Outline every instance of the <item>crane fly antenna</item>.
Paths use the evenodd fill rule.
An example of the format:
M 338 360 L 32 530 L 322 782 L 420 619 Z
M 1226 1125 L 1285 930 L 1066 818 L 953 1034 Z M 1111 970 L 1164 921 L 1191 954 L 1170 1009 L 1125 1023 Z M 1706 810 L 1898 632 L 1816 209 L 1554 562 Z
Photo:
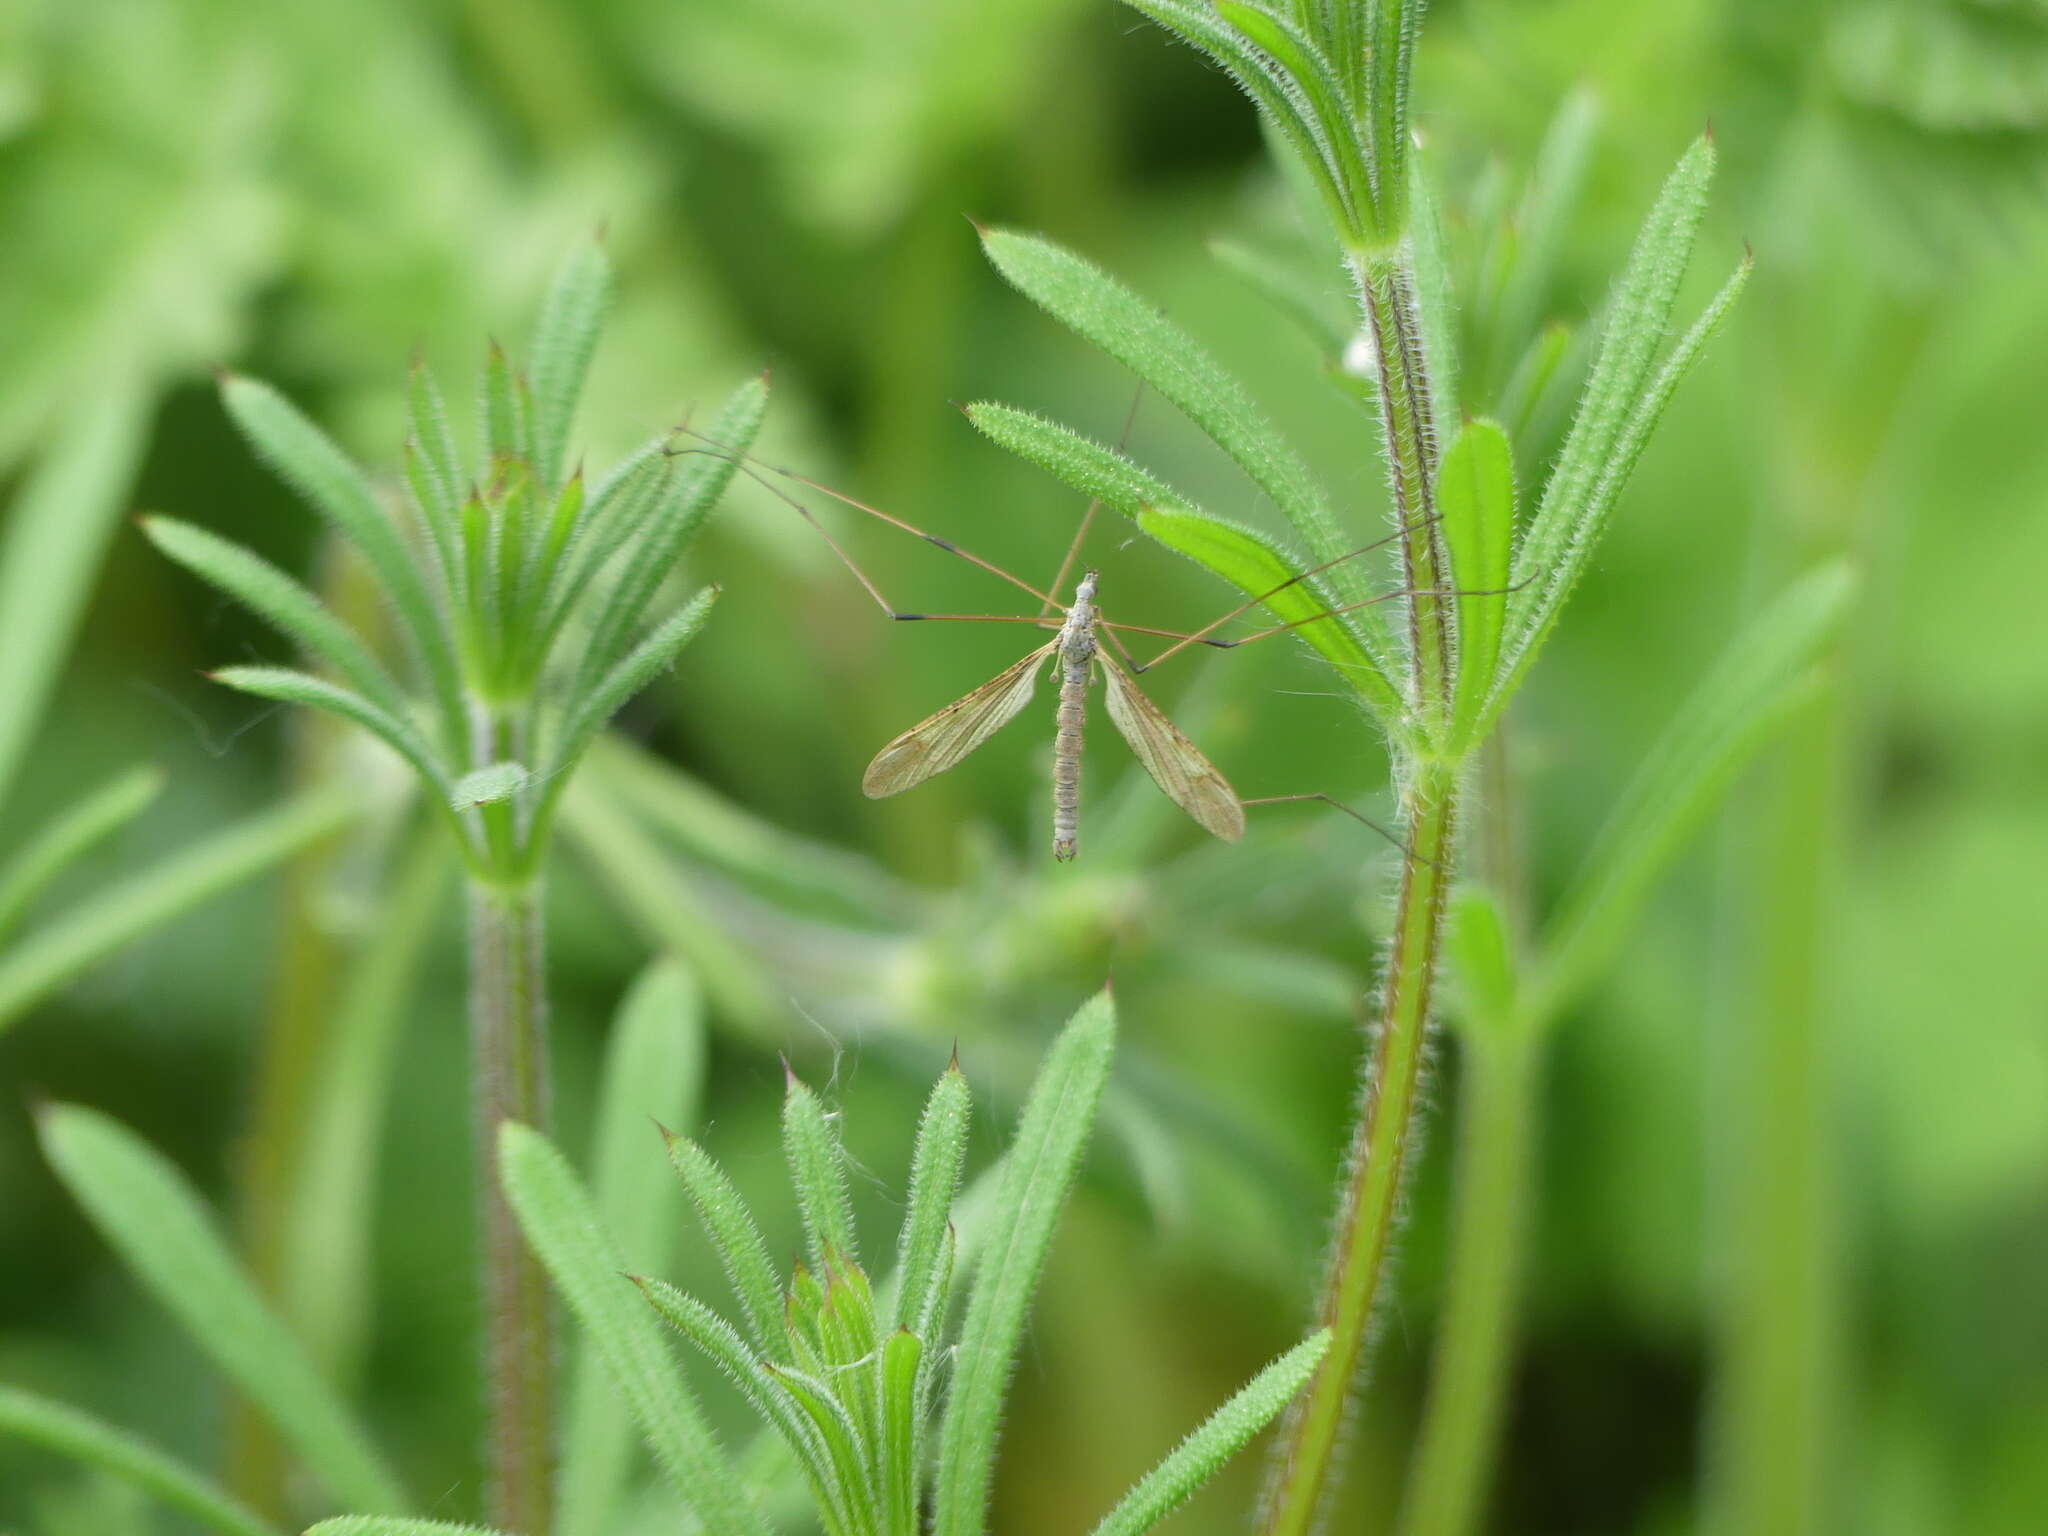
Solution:
M 684 424 L 673 430 L 698 441 L 701 447 L 663 450 L 672 455 L 699 453 L 727 459 L 747 472 L 750 477 L 798 511 L 817 532 L 884 611 L 894 617 L 898 612 L 814 515 L 802 501 L 766 480 L 763 470 L 815 490 L 857 510 L 862 511 L 966 561 L 1008 583 L 1044 603 L 1060 606 L 1053 598 L 1007 570 L 951 542 L 800 473 L 735 451 Z

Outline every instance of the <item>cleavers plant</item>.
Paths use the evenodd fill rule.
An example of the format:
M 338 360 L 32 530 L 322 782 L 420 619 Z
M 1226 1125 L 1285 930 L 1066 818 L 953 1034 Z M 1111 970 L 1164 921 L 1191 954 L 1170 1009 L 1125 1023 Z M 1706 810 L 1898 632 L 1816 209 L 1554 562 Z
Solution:
M 782 1282 L 758 1225 L 729 1177 L 694 1139 L 666 1132 L 671 1161 L 720 1261 L 737 1305 L 730 1317 L 658 1278 L 628 1276 L 598 1206 L 566 1160 L 540 1132 L 512 1123 L 502 1128 L 504 1179 L 518 1216 L 682 1505 L 705 1531 L 730 1536 L 772 1531 L 758 1484 L 802 1480 L 816 1524 L 831 1536 L 976 1536 L 983 1530 L 1004 1398 L 1033 1295 L 1109 1074 L 1116 1029 L 1107 992 L 1085 1004 L 1045 1055 L 1004 1158 L 956 1205 L 970 1122 L 970 1091 L 956 1061 L 931 1090 L 916 1140 L 906 1208 L 889 1279 L 875 1285 L 860 1258 L 839 1121 L 793 1072 L 788 1074 L 781 1128 L 806 1249 Z M 1312 1371 L 1329 1342 L 1320 1331 L 1277 1358 L 1144 1477 L 1096 1527 L 1097 1536 L 1138 1536 L 1173 1511 L 1280 1411 Z M 657 1320 L 663 1321 L 725 1375 L 764 1423 L 766 1456 L 728 1457 L 712 1436 L 691 1385 L 667 1354 Z M 349 1517 L 316 1526 L 314 1536 L 401 1536 L 451 1528 L 385 1518 Z M 956 1331 L 951 1300 L 964 1287 L 967 1296 Z
M 1252 97 L 1290 162 L 1356 301 L 1355 339 L 1334 379 L 1370 417 L 1386 468 L 1403 623 L 1387 624 L 1356 550 L 1369 542 L 1363 527 L 1339 517 L 1303 462 L 1234 378 L 1174 322 L 1088 261 L 1041 238 L 995 229 L 981 235 L 990 260 L 1020 291 L 1129 368 L 1191 419 L 1285 516 L 1307 552 L 1298 558 L 1259 532 L 1213 516 L 1120 453 L 1027 411 L 983 402 L 967 409 L 977 427 L 1258 599 L 1337 671 L 1383 737 L 1391 757 L 1405 854 L 1319 1308 L 1333 1346 L 1288 1418 L 1267 1490 L 1262 1526 L 1268 1536 L 1301 1536 L 1313 1528 L 1334 1484 L 1343 1429 L 1383 1295 L 1418 1113 L 1469 778 L 1590 558 L 1656 422 L 1748 279 L 1748 257 L 1667 353 L 1665 335 L 1701 219 L 1716 154 L 1708 136 L 1688 148 L 1656 199 L 1612 299 L 1575 419 L 1539 493 L 1519 489 L 1508 430 L 1463 414 L 1450 281 L 1432 196 L 1413 147 L 1409 78 L 1424 4 L 1415 0 L 1132 0 L 1130 4 L 1214 60 Z M 1538 336 L 1514 376 L 1555 371 L 1560 351 L 1555 333 Z M 1288 273 L 1256 273 L 1269 293 L 1293 287 Z
M 580 760 L 614 712 L 673 661 L 707 618 L 715 588 L 650 623 L 664 584 L 734 473 L 723 459 L 669 453 L 665 438 L 647 444 L 590 489 L 568 456 L 569 434 L 610 293 L 610 268 L 599 243 L 573 249 L 547 292 L 524 373 L 495 345 L 488 355 L 479 404 L 481 455 L 473 470 L 459 456 L 434 379 L 422 362 L 412 367 L 399 516 L 362 469 L 276 390 L 252 378 L 222 374 L 224 406 L 259 455 L 363 558 L 382 593 L 410 672 L 408 685 L 310 589 L 250 551 L 182 521 L 145 519 L 147 533 L 163 552 L 244 603 L 300 645 L 321 672 L 269 666 L 232 666 L 213 674 L 226 685 L 260 697 L 329 710 L 362 726 L 410 764 L 445 821 L 469 873 L 471 1062 L 477 1110 L 491 1506 L 501 1524 L 534 1532 L 548 1527 L 553 1353 L 545 1281 L 521 1243 L 494 1176 L 497 1126 L 506 1119 L 545 1124 L 548 1096 L 542 882 L 558 805 Z M 753 380 L 731 395 L 711 424 L 723 441 L 749 443 L 765 406 L 765 384 Z

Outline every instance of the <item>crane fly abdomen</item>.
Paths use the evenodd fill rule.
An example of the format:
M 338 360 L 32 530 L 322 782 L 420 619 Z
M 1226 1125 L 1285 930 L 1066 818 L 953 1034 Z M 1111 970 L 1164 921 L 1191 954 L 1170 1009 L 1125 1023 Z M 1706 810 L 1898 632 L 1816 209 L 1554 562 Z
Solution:
M 1056 719 L 1053 776 L 1054 800 L 1053 852 L 1056 859 L 1065 863 L 1077 855 L 1081 768 L 1086 712 L 1086 692 L 1097 648 L 1095 596 L 1098 574 L 1092 571 L 1085 574 L 1063 621 L 1055 645 L 1062 677 Z

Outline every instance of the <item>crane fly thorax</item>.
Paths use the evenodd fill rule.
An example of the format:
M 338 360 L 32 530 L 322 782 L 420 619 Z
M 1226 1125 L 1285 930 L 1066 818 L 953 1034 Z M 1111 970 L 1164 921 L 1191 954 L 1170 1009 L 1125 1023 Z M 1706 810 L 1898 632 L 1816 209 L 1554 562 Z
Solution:
M 1097 644 L 1096 627 L 1098 616 L 1096 601 L 1098 573 L 1091 571 L 1085 574 L 1077 586 L 1073 603 L 1067 609 L 1057 642 L 1060 655 L 1069 668 L 1084 667 L 1094 658 Z

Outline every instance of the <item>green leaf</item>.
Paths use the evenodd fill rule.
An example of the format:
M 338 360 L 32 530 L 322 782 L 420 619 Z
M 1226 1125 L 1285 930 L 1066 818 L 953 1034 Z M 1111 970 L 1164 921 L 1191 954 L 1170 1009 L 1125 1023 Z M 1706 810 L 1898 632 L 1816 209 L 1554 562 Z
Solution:
M 670 1159 L 714 1247 L 741 1308 L 754 1347 L 770 1359 L 783 1358 L 783 1298 L 772 1260 L 760 1231 L 737 1188 L 704 1148 L 687 1136 L 671 1135 L 667 1140 Z
M 529 1243 L 574 1314 L 680 1499 L 712 1532 L 767 1534 L 767 1525 L 740 1492 L 732 1468 L 664 1344 L 657 1320 L 622 1274 L 623 1262 L 591 1199 L 562 1155 L 538 1132 L 510 1120 L 500 1128 L 499 1160 L 506 1193 Z
M 144 532 L 163 554 L 237 600 L 334 669 L 380 710 L 403 720 L 406 706 L 401 690 L 352 629 L 332 613 L 316 594 L 275 566 L 245 548 L 195 526 L 171 518 L 154 516 L 141 520 Z
M 784 1150 L 798 1199 L 813 1269 L 822 1277 L 841 1255 L 857 1262 L 858 1254 L 844 1155 L 835 1116 L 828 1116 L 816 1093 L 786 1068 L 786 1089 L 782 1115 Z
M 1668 365 L 1658 388 L 1646 389 L 1704 210 L 1715 158 L 1711 140 L 1702 137 L 1682 157 L 1651 210 L 1614 295 L 1601 347 L 1575 420 L 1540 503 L 1519 545 L 1514 569 L 1517 582 L 1528 581 L 1510 600 L 1503 644 L 1505 664 L 1488 711 L 1495 716 L 1518 685 L 1593 551 L 1608 513 L 1678 376 Z M 1672 355 L 1681 373 L 1725 313 L 1747 275 L 1748 261 Z
M 818 1425 L 786 1389 L 783 1378 L 773 1371 L 749 1348 L 738 1332 L 698 1299 L 660 1280 L 641 1278 L 636 1281 L 655 1312 L 718 1368 L 791 1450 L 810 1485 L 819 1513 L 835 1535 L 850 1526 L 850 1507 L 840 1483 L 839 1464 Z
M 1272 1362 L 1190 1435 L 1122 1499 L 1116 1507 L 1095 1529 L 1094 1536 L 1142 1536 L 1184 1503 L 1295 1397 L 1313 1374 L 1330 1344 L 1329 1330 L 1320 1330 Z
M 376 899 L 377 922 L 349 964 L 330 1013 L 320 1019 L 326 1042 L 317 1060 L 318 1083 L 302 1142 L 301 1171 L 290 1206 L 281 1304 L 327 1369 L 347 1380 L 361 1367 L 373 1309 L 377 1173 L 400 1047 L 412 1018 L 420 977 L 448 908 L 452 852 L 439 826 L 417 825 Z
M 614 587 L 603 597 L 582 666 L 578 690 L 591 686 L 616 661 L 658 590 L 729 485 L 761 425 L 768 398 L 766 381 L 754 378 L 734 392 L 713 419 L 706 433 L 728 452 L 674 455 L 660 495 L 645 521 L 648 532 L 633 541 L 630 561 Z
M 542 308 L 533 339 L 530 366 L 533 414 L 532 434 L 535 471 L 541 485 L 551 493 L 562 483 L 567 442 L 611 293 L 611 269 L 600 238 L 578 241 L 557 271 Z
M 283 860 L 345 825 L 358 811 L 347 798 L 329 789 L 307 794 L 210 835 L 82 901 L 34 929 L 0 955 L 0 1033 L 45 996 L 129 942 Z
M 451 809 L 462 811 L 513 800 L 531 784 L 533 775 L 525 765 L 511 761 L 502 761 L 472 770 L 457 780 L 453 786 L 449 801 Z
M 403 455 L 416 510 L 428 531 L 452 593 L 459 595 L 460 588 L 452 585 L 461 575 L 457 513 L 463 494 L 464 480 L 447 420 L 442 397 L 425 362 L 416 356 L 408 373 L 409 434 Z
M 1454 288 L 1436 197 L 1421 156 L 1411 162 L 1412 229 L 1410 243 L 1418 320 L 1428 363 L 1432 418 L 1439 425 L 1459 421 L 1462 411 Z
M 923 1339 L 935 1341 L 944 1315 L 943 1267 L 953 1202 L 959 1186 L 971 1111 L 971 1091 L 955 1060 L 949 1064 L 930 1094 L 919 1126 L 911 1166 L 908 1205 L 899 1239 L 890 1330 L 906 1329 Z
M 1218 16 L 1273 61 L 1275 81 L 1305 109 L 1315 140 L 1348 207 L 1370 211 L 1373 203 L 1372 181 L 1364 162 L 1341 77 L 1316 40 L 1282 16 L 1238 0 L 1214 0 Z
M 918 1390 L 925 1347 L 919 1337 L 906 1330 L 897 1330 L 884 1345 L 879 1379 L 881 1444 L 880 1449 L 882 1530 L 892 1536 L 918 1536 L 918 1487 L 921 1474 L 924 1406 Z
M 1495 422 L 1482 420 L 1466 422 L 1439 463 L 1437 497 L 1441 531 L 1450 556 L 1450 585 L 1456 592 L 1458 650 L 1451 742 L 1454 752 L 1469 746 L 1487 699 L 1491 696 L 1507 608 L 1514 528 L 1515 491 L 1512 453 L 1507 436 Z
M 512 462 L 531 466 L 532 456 L 529 429 L 530 397 L 525 381 L 518 376 L 503 348 L 493 340 L 488 350 L 484 374 L 482 412 L 485 434 L 485 457 L 493 475 Z
M 1012 284 L 1062 322 L 1126 366 L 1191 419 L 1271 498 L 1319 563 L 1338 559 L 1351 549 L 1303 462 L 1258 410 L 1245 388 L 1184 332 L 1130 290 L 1082 258 L 1045 240 L 991 229 L 981 236 L 990 259 Z M 1329 579 L 1346 603 L 1362 602 L 1372 596 L 1355 564 L 1335 566 Z
M 1486 331 L 1511 347 L 1518 347 L 1538 329 L 1543 299 L 1556 283 L 1558 266 L 1584 189 L 1601 114 L 1599 101 L 1592 91 L 1583 87 L 1573 90 L 1558 109 L 1544 136 L 1521 206 L 1513 218 L 1514 254 L 1496 310 L 1484 320 Z
M 1824 685 L 1810 670 L 1854 591 L 1848 568 L 1834 563 L 1804 576 L 1747 626 L 1679 711 L 1616 804 L 1545 934 L 1539 971 L 1530 984 L 1527 1014 L 1539 1025 L 1552 1022 L 1574 1003 L 1591 978 L 1601 973 L 1645 904 L 1650 886 L 1713 808 L 1731 780 L 1762 744 Z
M 124 372 L 110 388 L 78 402 L 16 497 L 0 538 L 0 800 L 4 800 L 55 686 L 108 539 L 127 496 L 146 442 L 152 401 L 141 379 Z
M 620 1006 L 607 1053 L 591 1161 L 593 1194 L 602 1219 L 632 1268 L 649 1272 L 665 1264 L 674 1245 L 678 1215 L 658 1126 L 693 1124 L 699 1113 L 705 1066 L 703 999 L 686 965 L 668 958 L 646 968 Z M 613 1390 L 592 1350 L 578 1353 L 564 1423 L 556 1528 L 560 1536 L 609 1536 L 628 1485 L 634 1432 L 630 1413 Z
M 232 1536 L 278 1536 L 278 1530 L 220 1488 L 133 1435 L 68 1406 L 0 1386 L 0 1434 L 19 1438 L 103 1471 L 137 1487 L 211 1529 Z
M 1506 922 L 1494 894 L 1484 886 L 1464 885 L 1451 898 L 1451 923 L 1446 948 L 1448 968 L 1460 998 L 1454 1015 L 1459 1026 L 1468 1032 L 1489 1038 L 1513 1026 L 1516 995 L 1515 957 L 1508 938 Z
M 293 1337 L 269 1309 L 236 1262 L 208 1212 L 177 1168 L 127 1129 L 93 1110 L 57 1104 L 40 1113 L 38 1129 L 46 1155 L 67 1188 L 141 1283 L 177 1318 L 203 1350 L 268 1417 L 310 1470 L 338 1501 L 369 1511 L 398 1512 L 409 1503 L 392 1472 Z
M 1129 4 L 1219 63 L 1249 94 L 1314 183 L 1332 225 L 1346 234 L 1360 233 L 1372 222 L 1373 212 L 1366 188 L 1345 186 L 1340 178 L 1332 149 L 1298 89 L 1280 66 L 1222 23 L 1213 9 L 1184 0 L 1125 0 Z
M 0 942 L 4 940 L 36 897 L 55 879 L 93 848 L 139 816 L 156 798 L 164 785 L 163 773 L 154 767 L 145 766 L 129 770 L 96 789 L 62 813 L 0 867 Z
M 1376 717 L 1389 726 L 1403 718 L 1405 710 L 1389 665 L 1376 660 L 1360 641 L 1360 632 L 1375 639 L 1385 634 L 1379 627 L 1347 624 L 1356 615 L 1333 615 L 1320 594 L 1305 581 L 1282 586 L 1296 574 L 1296 568 L 1257 532 L 1202 513 L 1149 510 L 1139 514 L 1139 526 L 1155 540 L 1204 566 L 1249 596 L 1258 599 L 1278 622 L 1294 626 L 1297 634 L 1329 662 L 1360 695 Z
M 1004 1398 L 1031 1299 L 1041 1275 L 1057 1219 L 1078 1168 L 1108 1074 L 1114 1047 L 1115 1012 L 1107 990 L 1085 1003 L 1050 1049 L 1034 1081 L 1002 1168 L 989 1227 L 961 1330 L 941 1432 L 934 1502 L 934 1536 L 977 1536 L 982 1531 Z
M 453 649 L 442 619 L 412 556 L 360 470 L 339 447 L 277 391 L 255 379 L 226 376 L 220 388 L 226 410 L 260 457 L 340 534 L 362 551 L 400 620 L 400 628 L 422 663 L 445 720 L 462 720 L 461 693 Z
M 1264 605 L 1281 623 L 1300 624 L 1300 637 L 1327 658 L 1371 703 L 1376 713 L 1397 703 L 1390 663 L 1377 664 L 1365 646 L 1373 640 L 1385 646 L 1385 633 L 1370 607 L 1352 615 L 1331 615 L 1332 602 L 1315 581 L 1296 580 L 1302 569 L 1255 531 L 1212 517 L 1125 456 L 1031 412 L 996 403 L 979 402 L 965 408 L 971 422 L 994 441 L 1037 464 L 1077 490 L 1136 521 L 1145 532 L 1255 598 L 1268 599 Z
M 289 668 L 238 666 L 220 669 L 211 674 L 216 682 L 253 696 L 327 710 L 362 726 L 406 760 L 423 778 L 440 799 L 451 804 L 456 800 L 456 787 L 438 750 L 404 718 L 391 714 L 354 691 L 308 673 Z

